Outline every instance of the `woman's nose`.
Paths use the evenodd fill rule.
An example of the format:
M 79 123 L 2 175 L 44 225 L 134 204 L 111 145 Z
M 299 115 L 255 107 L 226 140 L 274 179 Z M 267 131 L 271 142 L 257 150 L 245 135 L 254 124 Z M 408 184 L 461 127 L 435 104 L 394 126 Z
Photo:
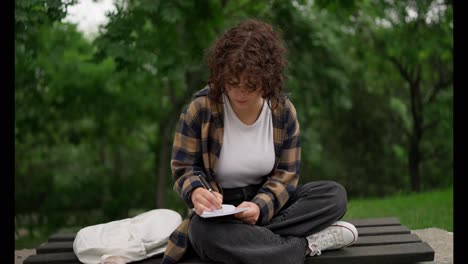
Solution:
M 240 89 L 239 92 L 242 94 L 246 94 L 244 95 L 248 94 L 248 90 L 244 89 Z

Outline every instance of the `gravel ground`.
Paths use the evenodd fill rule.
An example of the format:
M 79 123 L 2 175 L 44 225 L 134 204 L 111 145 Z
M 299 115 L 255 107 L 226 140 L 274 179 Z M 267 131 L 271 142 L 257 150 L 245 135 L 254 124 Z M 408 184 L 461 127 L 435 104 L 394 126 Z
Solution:
M 34 255 L 36 254 L 36 250 L 34 249 L 24 249 L 20 250 L 15 250 L 15 264 L 22 264 L 25 259 L 30 255 Z
M 412 232 L 420 237 L 422 241 L 426 242 L 433 248 L 435 252 L 434 261 L 432 262 L 421 262 L 427 264 L 431 263 L 432 264 L 444 264 L 453 263 L 453 232 L 448 232 L 442 229 L 436 228 L 428 228 L 426 229 L 413 230 Z
M 411 232 L 419 236 L 422 241 L 426 242 L 434 249 L 435 253 L 435 258 L 433 262 L 422 262 L 419 264 L 446 264 L 453 263 L 453 233 L 437 228 L 429 228 L 425 229 L 413 230 Z M 15 250 L 15 264 L 22 264 L 24 260 L 30 255 L 36 254 L 36 249 L 24 249 L 20 250 Z

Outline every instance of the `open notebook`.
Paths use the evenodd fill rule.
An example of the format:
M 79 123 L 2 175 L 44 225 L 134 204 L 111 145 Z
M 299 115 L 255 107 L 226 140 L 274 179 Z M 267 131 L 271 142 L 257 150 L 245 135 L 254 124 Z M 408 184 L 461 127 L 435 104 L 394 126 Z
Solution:
M 202 215 L 200 215 L 201 217 L 206 218 L 223 216 L 235 214 L 241 212 L 248 210 L 248 208 L 237 208 L 233 205 L 227 204 L 223 204 L 222 207 L 222 209 L 214 210 L 210 212 L 208 211 L 204 211 Z

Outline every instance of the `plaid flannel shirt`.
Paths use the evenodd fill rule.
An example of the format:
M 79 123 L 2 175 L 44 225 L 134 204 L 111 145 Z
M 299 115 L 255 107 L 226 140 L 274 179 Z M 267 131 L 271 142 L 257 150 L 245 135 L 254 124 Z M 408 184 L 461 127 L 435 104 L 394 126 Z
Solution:
M 223 139 L 223 105 L 209 98 L 208 93 L 210 88 L 206 87 L 196 93 L 192 101 L 182 112 L 176 130 L 173 146 L 171 161 L 171 166 L 174 182 L 174 190 L 178 193 L 189 208 L 194 208 L 191 199 L 191 193 L 195 188 L 203 186 L 199 177 L 204 177 L 215 191 L 222 193 L 222 190 L 216 181 L 216 176 L 213 170 L 219 157 Z M 300 158 L 300 130 L 295 108 L 289 99 L 286 99 L 285 104 L 278 106 L 272 113 L 273 131 L 275 154 L 275 167 L 267 177 L 265 182 L 251 202 L 256 203 L 260 209 L 260 214 L 257 225 L 266 225 L 281 209 L 295 190 L 299 181 Z M 189 246 L 188 231 L 189 222 L 195 213 L 191 212 L 188 216 L 170 236 L 161 264 L 175 263 L 181 259 Z

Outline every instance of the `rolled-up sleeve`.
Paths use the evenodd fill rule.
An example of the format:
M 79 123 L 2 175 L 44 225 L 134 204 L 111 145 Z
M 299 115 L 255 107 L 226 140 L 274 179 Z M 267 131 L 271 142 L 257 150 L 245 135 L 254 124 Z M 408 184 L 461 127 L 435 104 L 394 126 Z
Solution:
M 174 184 L 173 188 L 180 196 L 188 207 L 192 209 L 193 205 L 191 199 L 191 193 L 195 188 L 203 186 L 199 178 L 200 176 L 204 177 L 205 173 L 204 173 L 201 148 L 201 119 L 199 118 L 203 109 L 199 100 L 193 100 L 181 113 L 174 137 L 171 159 L 171 165 L 172 175 L 174 179 Z

